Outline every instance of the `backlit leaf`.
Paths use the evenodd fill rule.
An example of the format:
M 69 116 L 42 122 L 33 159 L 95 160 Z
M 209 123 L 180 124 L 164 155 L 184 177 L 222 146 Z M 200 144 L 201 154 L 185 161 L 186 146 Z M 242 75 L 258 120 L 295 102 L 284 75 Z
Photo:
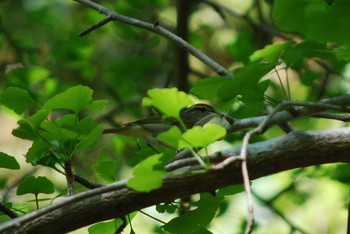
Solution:
M 91 103 L 93 91 L 89 88 L 84 86 L 79 85 L 68 89 L 66 91 L 59 94 L 48 100 L 45 104 L 43 108 L 45 109 L 52 110 L 68 110 L 73 112 L 77 114 L 78 113 L 83 109 L 88 108 Z
M 160 164 L 162 164 L 161 159 L 163 155 L 164 154 L 157 154 L 150 156 L 137 165 L 135 167 L 133 171 L 133 177 L 127 181 L 127 186 L 137 191 L 144 192 L 148 192 L 155 189 L 159 188 L 162 184 L 162 180 L 163 176 L 167 173 L 165 170 L 157 169 L 156 166 Z
M 186 131 L 182 136 L 179 142 L 179 147 L 180 149 L 189 148 L 203 148 L 216 141 L 222 138 L 226 135 L 226 129 L 221 126 L 214 124 L 210 124 L 210 123 L 203 126 L 196 126 Z
M 152 89 L 148 91 L 148 97 L 143 98 L 142 105 L 148 107 L 152 106 L 156 108 L 160 111 L 167 117 L 173 117 L 180 121 L 180 111 L 184 108 L 193 105 L 193 102 L 189 96 L 185 92 L 180 91 L 176 88 L 170 88 L 168 89 Z

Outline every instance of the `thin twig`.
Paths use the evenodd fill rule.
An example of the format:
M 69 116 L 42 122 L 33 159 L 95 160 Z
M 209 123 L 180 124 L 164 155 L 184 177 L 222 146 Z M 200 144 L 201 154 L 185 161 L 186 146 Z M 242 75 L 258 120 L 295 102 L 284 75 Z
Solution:
M 92 189 L 93 189 L 104 186 L 103 184 L 98 183 L 90 181 L 78 175 L 74 174 L 73 173 L 73 177 L 76 182 L 82 185 L 87 188 Z
M 231 156 L 227 158 L 221 162 L 217 164 L 213 165 L 210 166 L 210 169 L 213 170 L 221 170 L 225 168 L 232 163 L 239 161 L 242 161 L 242 158 L 240 156 L 234 155 L 232 156 Z
M 288 71 L 289 70 L 285 69 L 286 76 L 286 80 L 288 95 L 288 100 L 291 100 L 291 94 L 290 85 Z
M 141 210 L 139 210 L 139 212 L 150 218 L 159 222 L 163 224 L 165 224 L 167 223 L 163 221 L 153 216 L 152 216 Z
M 276 74 L 279 82 L 282 89 L 282 91 L 284 95 L 287 100 L 291 100 L 289 99 L 289 95 L 287 93 L 281 78 L 276 68 L 274 68 Z
M 345 95 L 323 100 L 317 103 L 292 102 L 295 105 L 300 105 L 300 107 L 293 107 L 293 114 L 289 111 L 283 111 L 276 113 L 270 116 L 269 115 L 265 116 L 251 117 L 243 119 L 235 119 L 232 124 L 226 128 L 228 134 L 241 130 L 249 128 L 253 128 L 258 126 L 262 124 L 268 117 L 268 126 L 272 126 L 278 124 L 288 121 L 297 119 L 303 117 L 311 117 L 322 118 L 322 117 L 346 122 L 350 120 L 350 116 L 343 114 L 332 114 L 324 113 L 323 111 L 327 110 L 327 105 L 322 104 L 329 104 L 332 108 L 336 106 L 336 109 L 342 109 L 350 105 L 350 94 Z M 179 159 L 184 159 L 191 156 L 189 150 L 183 150 L 176 154 L 173 162 L 169 166 L 174 166 L 175 169 L 178 168 L 174 163 L 180 163 Z M 224 164 L 218 166 L 218 170 L 220 166 L 224 166 L 231 164 L 238 159 L 233 158 L 231 159 L 226 159 Z M 181 165 L 184 166 L 185 163 Z
M 261 124 L 255 128 L 247 132 L 244 137 L 241 150 L 240 157 L 242 158 L 242 162 L 241 166 L 245 190 L 247 195 L 247 201 L 248 217 L 247 224 L 245 232 L 246 234 L 250 234 L 252 232 L 254 223 L 254 205 L 252 195 L 250 188 L 250 183 L 247 165 L 247 161 L 248 149 L 249 141 L 252 136 L 263 133 L 273 116 L 278 113 L 281 109 L 288 107 L 295 106 L 305 106 L 323 110 L 325 109 L 336 110 L 340 110 L 349 112 L 349 109 L 343 106 L 339 106 L 325 103 L 307 103 L 291 101 L 286 102 L 282 102 L 277 105 L 269 114 Z
M 258 132 L 257 128 L 246 133 L 243 140 L 240 156 L 242 159 L 242 163 L 241 165 L 245 191 L 247 195 L 247 206 L 248 216 L 247 225 L 245 230 L 245 234 L 249 234 L 252 232 L 254 224 L 254 206 L 250 185 L 249 175 L 248 172 L 247 164 L 248 146 L 250 137 Z
M 215 61 L 199 50 L 195 48 L 187 42 L 173 33 L 169 31 L 160 25 L 159 24 L 155 25 L 154 23 L 148 23 L 137 19 L 122 15 L 110 10 L 109 9 L 89 0 L 72 0 L 81 4 L 96 10 L 101 13 L 109 17 L 114 21 L 118 21 L 127 24 L 135 26 L 158 34 L 172 41 L 177 45 L 181 47 L 190 53 L 201 61 L 205 64 L 212 68 L 218 75 L 231 79 L 233 75 L 230 72 Z
M 90 32 L 100 27 L 101 27 L 111 21 L 112 21 L 112 18 L 109 16 L 106 17 L 106 18 L 95 24 L 86 29 L 79 33 L 79 36 L 84 36 Z
M 294 131 L 294 129 L 292 125 L 286 121 L 285 122 L 279 123 L 278 126 L 286 133 L 288 133 Z M 270 105 L 268 104 L 266 105 L 267 113 L 268 113 L 272 111 L 273 109 L 274 108 Z
M 219 8 L 231 15 L 235 17 L 243 19 L 246 21 L 253 27 L 259 28 L 260 30 L 265 32 L 270 35 L 276 36 L 285 40 L 291 40 L 291 38 L 286 35 L 282 32 L 276 29 L 269 25 L 262 22 L 259 23 L 255 21 L 250 17 L 248 13 L 241 12 L 227 7 L 217 2 L 215 2 L 208 0 L 202 0 L 208 4 L 212 4 L 217 6 Z
M 219 8 L 223 10 L 227 13 L 233 16 L 244 20 L 254 28 L 254 27 L 258 28 L 262 31 L 272 36 L 274 36 L 283 39 L 283 40 L 296 42 L 294 38 L 291 36 L 284 33 L 277 29 L 272 25 L 262 22 L 256 22 L 248 13 L 244 13 L 227 7 L 216 2 L 215 2 L 208 0 L 203 0 L 203 2 L 205 2 L 216 5 L 218 9 Z M 313 62 L 314 61 L 328 73 L 343 76 L 339 71 L 337 71 L 331 67 L 328 63 L 317 58 L 312 58 Z M 251 9 L 253 8 L 248 8 Z
M 1 202 L 0 203 L 0 211 L 5 214 L 9 217 L 11 218 L 15 218 L 19 216 L 19 215 L 10 209 Z
M 312 116 L 319 113 L 323 113 L 324 111 L 328 110 L 327 107 L 330 107 L 331 111 L 336 109 L 343 112 L 348 110 L 346 106 L 350 105 L 350 95 L 348 94 L 342 96 L 337 97 L 323 100 L 317 103 L 309 102 L 285 102 L 278 108 L 279 110 L 285 107 L 290 106 L 297 106 L 293 108 L 293 113 L 290 111 L 283 111 L 278 113 L 277 114 L 278 110 L 274 109 L 274 113 L 270 114 L 266 116 L 253 117 L 244 119 L 236 120 L 227 130 L 228 133 L 252 127 L 256 127 L 260 125 L 264 121 L 268 122 L 268 126 L 270 126 L 302 117 Z M 336 120 L 340 116 L 334 116 Z M 182 152 L 181 156 L 184 154 Z

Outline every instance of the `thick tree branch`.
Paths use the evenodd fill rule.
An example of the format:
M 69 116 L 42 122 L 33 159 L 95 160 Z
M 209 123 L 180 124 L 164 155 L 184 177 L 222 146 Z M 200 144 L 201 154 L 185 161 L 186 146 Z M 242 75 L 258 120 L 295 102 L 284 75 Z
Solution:
M 59 233 L 66 232 L 100 221 L 123 216 L 133 211 L 164 202 L 169 202 L 181 197 L 191 194 L 210 191 L 230 185 L 242 183 L 242 175 L 240 169 L 241 162 L 237 161 L 219 170 L 215 170 L 202 174 L 191 174 L 192 166 L 178 168 L 164 179 L 162 188 L 146 193 L 136 192 L 126 187 L 126 181 L 123 181 L 68 197 L 52 205 L 12 220 L 0 226 L 0 233 L 13 233 L 20 230 L 26 233 Z M 350 149 L 350 129 L 344 128 L 335 130 L 301 132 L 297 131 L 276 139 L 249 145 L 248 150 L 248 166 L 251 180 L 286 170 L 320 164 L 342 162 L 350 163 L 350 158 L 348 153 Z M 240 152 L 240 147 L 223 151 L 211 156 L 214 162 L 220 162 L 225 159 Z

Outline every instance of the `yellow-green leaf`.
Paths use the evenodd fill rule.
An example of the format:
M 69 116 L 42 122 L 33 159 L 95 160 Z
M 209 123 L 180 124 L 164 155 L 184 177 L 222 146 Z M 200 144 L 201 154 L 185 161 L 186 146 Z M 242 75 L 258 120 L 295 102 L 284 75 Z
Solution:
M 180 149 L 189 148 L 200 148 L 205 147 L 214 142 L 222 138 L 226 135 L 226 129 L 221 126 L 214 124 L 206 124 L 204 127 L 200 126 L 196 126 L 193 128 L 186 131 L 182 136 L 182 137 L 179 142 L 179 147 Z

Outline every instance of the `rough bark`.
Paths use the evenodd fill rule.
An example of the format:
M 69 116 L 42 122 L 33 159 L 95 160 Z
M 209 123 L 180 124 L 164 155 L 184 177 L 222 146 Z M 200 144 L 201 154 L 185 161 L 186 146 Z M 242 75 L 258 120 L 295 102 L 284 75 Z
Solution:
M 0 233 L 62 233 L 74 230 L 93 223 L 117 217 L 121 217 L 131 212 L 163 202 L 169 202 L 187 195 L 202 192 L 206 192 L 227 186 L 241 183 L 242 179 L 240 167 L 240 162 L 233 163 L 223 169 L 195 175 L 190 173 L 192 162 L 181 164 L 181 158 L 178 164 L 178 170 L 186 171 L 182 174 L 172 173 L 164 179 L 162 187 L 156 190 L 146 193 L 140 193 L 126 187 L 126 180 L 65 198 L 52 205 L 12 220 L 0 226 Z M 294 132 L 282 137 L 250 145 L 248 162 L 250 178 L 254 179 L 290 169 L 322 164 L 341 162 L 350 163 L 350 128 L 341 128 L 343 129 L 320 131 Z M 213 160 L 216 162 L 239 152 L 239 148 L 234 148 L 213 155 Z

